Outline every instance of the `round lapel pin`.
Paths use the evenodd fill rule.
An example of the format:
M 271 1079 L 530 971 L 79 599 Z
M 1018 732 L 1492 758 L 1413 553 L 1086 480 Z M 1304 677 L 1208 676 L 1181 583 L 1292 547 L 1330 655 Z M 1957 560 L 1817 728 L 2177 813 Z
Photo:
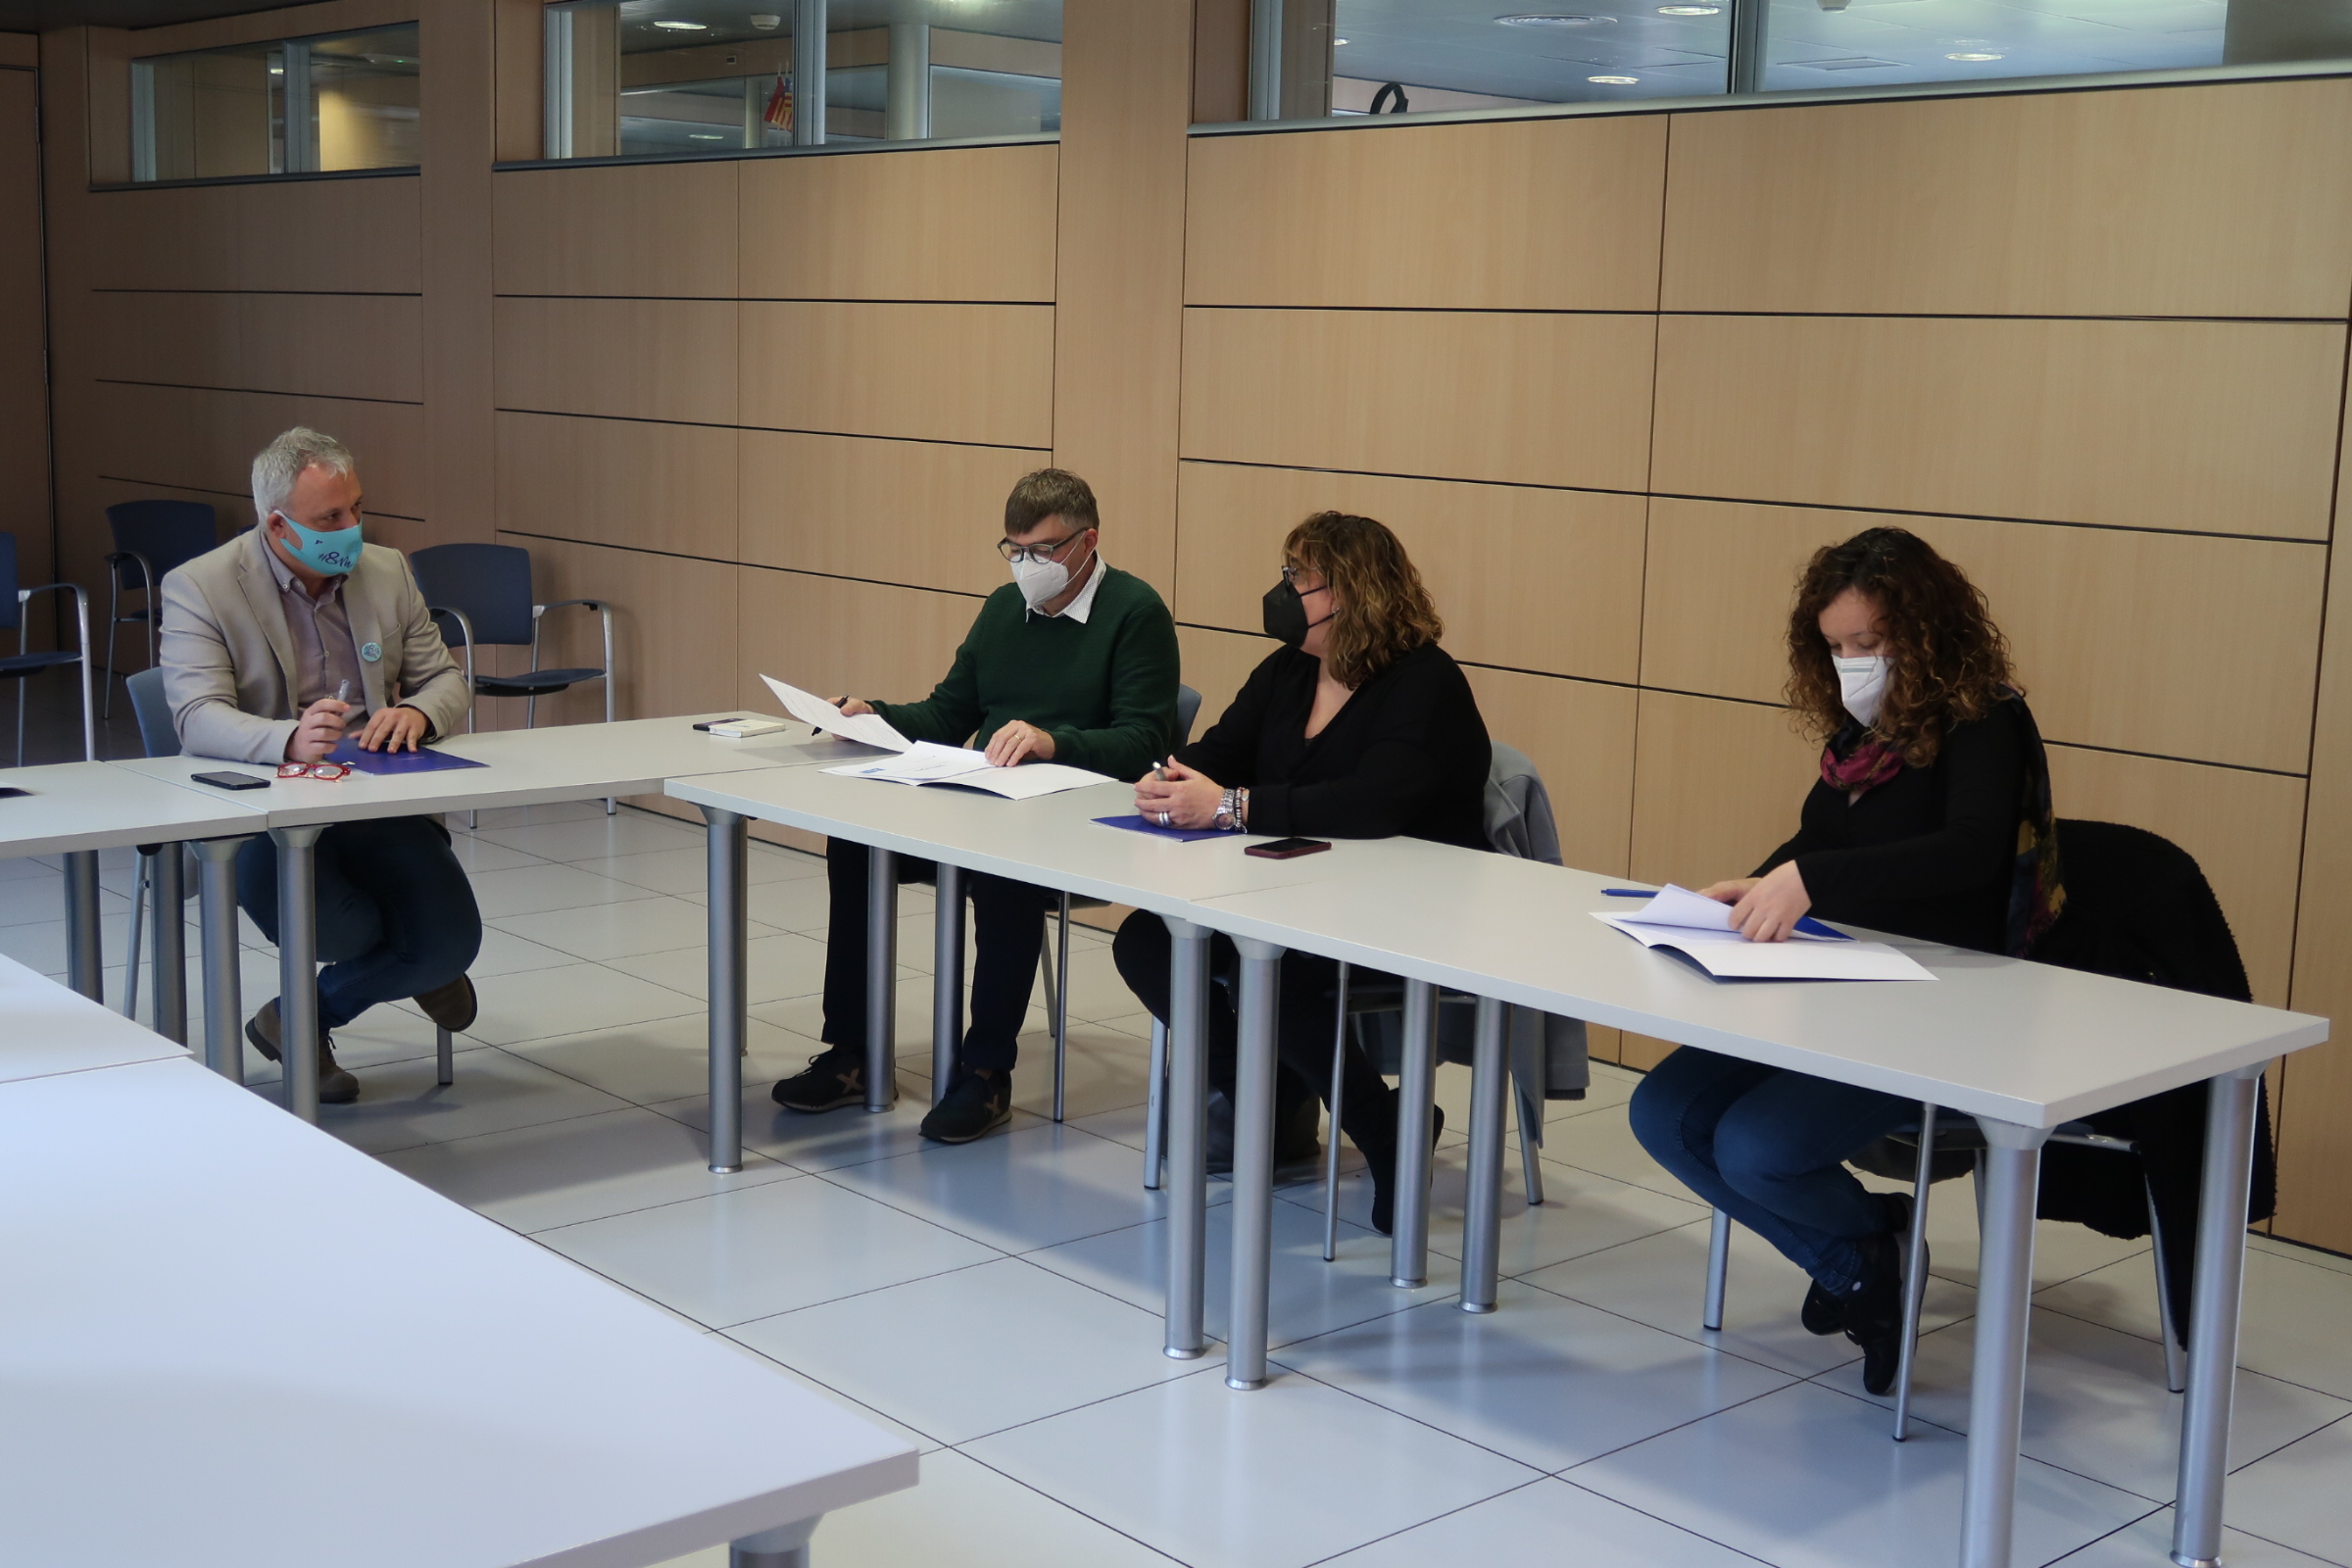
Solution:
M 370 641 L 362 645 L 359 651 L 362 659 L 368 662 L 376 662 L 380 661 L 382 652 L 380 645 L 376 642 Z

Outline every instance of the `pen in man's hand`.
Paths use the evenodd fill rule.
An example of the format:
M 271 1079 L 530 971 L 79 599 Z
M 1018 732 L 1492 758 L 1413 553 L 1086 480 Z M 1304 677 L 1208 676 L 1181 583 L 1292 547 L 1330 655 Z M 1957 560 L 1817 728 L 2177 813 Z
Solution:
M 336 700 L 341 703 L 348 703 L 350 695 L 350 681 L 346 679 L 339 683 Z

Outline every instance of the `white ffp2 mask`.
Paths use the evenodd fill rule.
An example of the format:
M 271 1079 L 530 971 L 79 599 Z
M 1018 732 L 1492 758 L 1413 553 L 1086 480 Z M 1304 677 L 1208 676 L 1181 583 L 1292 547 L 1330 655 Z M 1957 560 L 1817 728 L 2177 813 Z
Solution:
M 1866 656 L 1854 658 L 1834 658 L 1833 662 L 1838 678 L 1843 706 L 1849 714 L 1866 727 L 1874 724 L 1882 707 L 1889 677 L 1890 662 L 1886 656 Z
M 1070 573 L 1066 565 L 1058 562 L 1022 559 L 1011 563 L 1012 575 L 1029 609 L 1034 610 L 1048 603 L 1069 585 Z

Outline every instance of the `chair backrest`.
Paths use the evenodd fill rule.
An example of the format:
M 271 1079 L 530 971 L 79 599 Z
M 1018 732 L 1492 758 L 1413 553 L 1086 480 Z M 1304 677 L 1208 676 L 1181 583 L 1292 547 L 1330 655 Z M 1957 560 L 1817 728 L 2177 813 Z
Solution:
M 1200 693 L 1188 685 L 1180 684 L 1176 704 L 1177 714 L 1178 744 L 1190 743 L 1202 699 Z
M 146 499 L 112 505 L 105 510 L 116 551 L 137 554 L 146 561 L 158 585 L 169 572 L 214 548 L 219 541 L 216 510 L 208 503 L 169 499 Z M 124 562 L 116 565 L 117 581 L 125 588 L 140 583 L 136 566 Z
M 126 684 L 145 754 L 149 758 L 179 756 L 181 748 L 165 690 L 164 670 L 160 666 L 129 675 Z
M 1497 742 L 1492 743 L 1490 771 L 1485 793 L 1484 825 L 1491 847 L 1498 853 L 1556 865 L 1562 864 L 1562 852 L 1547 791 L 1533 761 L 1519 750 Z
M 2062 818 L 2056 825 L 2067 904 L 2057 923 L 2036 943 L 2030 956 L 2053 964 L 2243 1001 L 2251 1000 L 2249 983 L 2234 938 L 2211 886 L 2192 856 L 2157 834 L 2126 824 Z
M 409 561 L 426 604 L 436 610 L 454 609 L 466 615 L 476 640 L 483 645 L 527 646 L 532 640 L 533 586 L 529 552 L 523 548 L 483 543 L 458 543 L 430 547 L 411 554 Z M 449 619 L 440 620 L 444 638 L 453 647 L 463 646 L 463 636 Z
M 15 630 L 20 626 L 21 603 L 18 597 L 19 589 L 16 536 L 9 532 L 0 532 L 0 630 Z

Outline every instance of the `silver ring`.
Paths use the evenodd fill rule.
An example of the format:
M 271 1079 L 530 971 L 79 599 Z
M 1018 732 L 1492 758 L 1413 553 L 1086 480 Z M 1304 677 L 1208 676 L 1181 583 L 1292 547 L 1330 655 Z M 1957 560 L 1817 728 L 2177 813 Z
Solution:
M 1159 814 L 1159 824 L 1164 828 L 1172 826 L 1171 813 L 1163 809 Z

